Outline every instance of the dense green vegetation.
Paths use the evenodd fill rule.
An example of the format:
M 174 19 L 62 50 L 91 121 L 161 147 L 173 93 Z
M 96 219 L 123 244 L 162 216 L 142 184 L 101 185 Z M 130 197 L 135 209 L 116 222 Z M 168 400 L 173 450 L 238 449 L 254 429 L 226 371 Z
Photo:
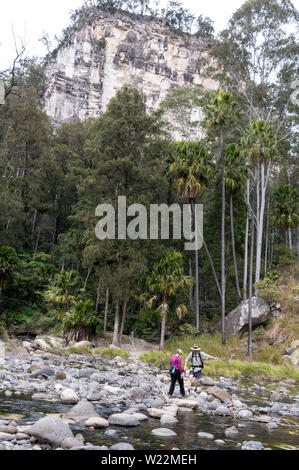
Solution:
M 198 87 L 179 87 L 171 92 L 158 111 L 150 114 L 146 107 L 146 97 L 127 85 L 112 98 L 105 113 L 99 119 L 75 120 L 64 125 L 55 132 L 49 119 L 42 109 L 44 79 L 40 65 L 35 61 L 20 61 L 12 84 L 10 74 L 5 74 L 7 97 L 0 109 L 0 323 L 13 332 L 63 332 L 69 340 L 81 340 L 113 330 L 113 344 L 120 344 L 124 333 L 160 341 L 161 348 L 168 333 L 207 331 L 243 299 L 252 298 L 254 290 L 268 300 L 280 300 L 284 294 L 279 289 L 282 277 L 293 268 L 293 289 L 285 303 L 286 312 L 296 315 L 294 301 L 298 271 L 294 268 L 298 251 L 298 105 L 290 97 L 297 74 L 298 44 L 293 33 L 286 32 L 285 25 L 297 21 L 298 15 L 289 1 L 257 0 L 246 2 L 233 16 L 226 30 L 214 38 L 211 22 L 200 17 L 196 34 L 209 43 L 211 62 L 205 73 L 219 82 L 219 90 L 210 92 Z M 204 204 L 204 238 L 202 251 L 184 251 L 184 240 L 147 240 L 142 238 L 99 241 L 95 234 L 98 218 L 95 212 L 99 204 L 108 203 L 117 208 L 118 196 L 126 196 L 128 204 L 181 204 Z M 88 2 L 73 15 L 73 27 L 78 27 L 101 7 L 112 9 L 124 8 L 133 13 L 156 15 L 150 9 L 150 2 L 102 2 Z M 193 22 L 177 2 L 170 2 L 171 9 L 163 13 L 169 24 L 185 32 L 191 30 Z M 224 357 L 232 340 L 227 340 L 222 320 L 222 350 L 217 355 Z M 193 119 L 189 109 L 199 109 L 205 117 L 201 128 Z M 171 127 L 182 130 L 182 142 L 172 142 Z M 249 356 L 255 358 L 252 348 L 253 332 L 249 329 Z M 170 126 L 166 121 L 167 112 L 173 116 Z M 213 344 L 221 344 L 220 338 L 214 337 Z M 217 352 L 208 344 L 210 354 Z M 116 224 L 120 216 L 116 209 Z

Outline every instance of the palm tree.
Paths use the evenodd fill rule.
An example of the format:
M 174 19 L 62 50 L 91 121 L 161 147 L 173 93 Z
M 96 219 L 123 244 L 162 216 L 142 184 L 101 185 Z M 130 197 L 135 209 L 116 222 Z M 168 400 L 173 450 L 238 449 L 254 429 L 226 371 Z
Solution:
M 213 129 L 219 132 L 220 148 L 221 174 L 222 202 L 221 227 L 221 303 L 222 325 L 222 343 L 225 344 L 225 299 L 226 283 L 225 260 L 225 178 L 225 168 L 224 145 L 224 133 L 226 128 L 233 123 L 236 117 L 236 110 L 237 104 L 232 94 L 224 90 L 220 90 L 217 92 L 211 92 L 211 98 L 205 107 L 205 116 L 204 123 L 208 129 Z
M 76 302 L 75 302 L 69 312 L 66 312 L 63 319 L 63 328 L 67 341 L 79 341 L 88 340 L 89 333 L 94 331 L 96 325 L 97 319 L 94 312 L 94 306 L 93 301 L 89 300 L 81 300 Z
M 298 199 L 297 190 L 290 185 L 282 185 L 278 187 L 273 196 L 274 210 L 274 214 L 273 221 L 275 226 L 281 229 L 285 229 L 285 241 L 287 246 L 292 250 L 292 240 L 291 229 L 296 227 L 299 223 L 298 206 Z
M 225 155 L 225 185 L 230 198 L 230 222 L 231 228 L 232 250 L 233 254 L 235 275 L 236 287 L 240 302 L 242 299 L 239 283 L 238 268 L 236 255 L 234 227 L 233 204 L 233 196 L 244 188 L 248 175 L 248 168 L 242 155 L 241 150 L 238 144 L 234 143 L 226 146 L 224 151 Z
M 200 142 L 178 142 L 172 145 L 173 149 L 169 159 L 168 175 L 173 182 L 178 192 L 183 198 L 188 200 L 192 208 L 192 217 L 194 221 L 194 225 L 196 228 L 195 211 L 195 203 L 204 191 L 211 176 L 212 172 L 212 166 L 210 157 L 204 145 Z M 195 251 L 195 306 L 196 328 L 199 329 L 199 286 L 198 263 L 198 248 Z
M 70 302 L 74 300 L 74 297 L 71 293 L 78 281 L 77 274 L 75 271 L 62 271 L 56 275 L 52 283 L 49 288 L 45 293 L 45 297 L 46 301 L 50 302 L 57 305 L 63 305 L 63 311 L 61 314 L 62 318 L 65 315 L 68 309 Z
M 254 167 L 256 194 L 256 262 L 255 283 L 257 283 L 260 279 L 263 230 L 266 194 L 271 168 L 271 160 L 276 151 L 276 139 L 272 127 L 265 120 L 252 120 L 248 129 L 242 141 L 243 151 L 248 158 L 250 163 Z
M 0 302 L 2 301 L 2 297 L 4 289 L 5 282 L 7 275 L 17 272 L 20 265 L 20 261 L 18 256 L 15 250 L 12 247 L 2 246 L 0 248 Z
M 163 300 L 158 308 L 161 312 L 162 319 L 161 322 L 161 328 L 160 349 L 164 349 L 164 344 L 166 321 L 167 312 L 169 309 L 167 302 L 168 298 L 176 294 L 177 290 L 184 290 L 189 288 L 194 282 L 193 278 L 184 274 L 182 254 L 171 248 L 168 249 L 154 265 L 151 275 L 147 278 L 147 282 L 149 289 L 149 291 L 155 294 Z

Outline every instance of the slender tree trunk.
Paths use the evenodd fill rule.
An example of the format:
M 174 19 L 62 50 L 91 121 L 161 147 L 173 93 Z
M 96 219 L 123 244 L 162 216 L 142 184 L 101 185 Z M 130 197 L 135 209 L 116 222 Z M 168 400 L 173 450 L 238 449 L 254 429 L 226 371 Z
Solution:
M 107 287 L 106 292 L 106 298 L 105 305 L 104 322 L 104 335 L 107 331 L 107 322 L 108 314 L 109 298 L 109 290 Z
M 88 280 L 92 270 L 93 266 L 92 264 L 88 269 L 87 276 L 86 276 L 83 289 L 86 290 Z
M 34 253 L 34 257 L 37 253 L 39 244 L 41 229 L 42 228 L 39 228 L 37 233 L 37 237 L 35 245 Z
M 233 196 L 231 192 L 230 197 L 230 215 L 231 229 L 232 247 L 234 264 L 235 276 L 236 287 L 240 302 L 242 299 L 239 283 L 238 267 L 237 262 L 235 244 L 234 226 L 233 211 Z
M 199 279 L 198 258 L 198 247 L 197 242 L 198 244 L 197 235 L 197 222 L 195 206 L 195 202 L 193 200 L 192 204 L 193 212 L 194 223 L 195 241 L 196 244 L 195 249 L 195 310 L 196 326 L 197 332 L 199 329 Z
M 258 220 L 257 221 L 258 225 L 256 247 L 256 270 L 255 281 L 256 283 L 260 280 L 261 262 L 262 245 L 263 235 L 264 213 L 265 209 L 266 193 L 268 182 L 271 166 L 271 162 L 268 164 L 266 176 L 265 175 L 265 166 L 263 162 L 261 164 L 261 196 L 259 212 L 257 212 L 257 216 Z M 257 295 L 257 288 L 256 293 Z
M 193 304 L 193 287 L 190 287 L 189 290 L 189 303 L 190 309 L 192 312 Z M 189 276 L 191 277 L 193 276 L 192 267 L 192 260 L 190 255 L 189 260 Z
M 119 344 L 122 344 L 122 338 L 124 330 L 125 323 L 127 310 L 127 299 L 124 303 L 123 308 L 122 319 L 120 331 L 119 338 Z
M 116 303 L 115 318 L 114 327 L 113 340 L 112 344 L 115 346 L 119 346 L 119 342 L 118 340 L 119 334 L 118 336 L 119 328 L 119 303 L 118 299 Z
M 99 280 L 97 290 L 96 304 L 95 309 L 95 313 L 97 317 L 98 314 L 99 304 L 100 300 L 101 284 L 101 278 L 99 278 Z
M 253 285 L 253 264 L 254 242 L 254 236 L 255 232 L 254 225 L 254 216 L 255 204 L 256 192 L 258 172 L 256 168 L 255 181 L 255 189 L 253 193 L 253 199 L 251 217 L 251 226 L 250 230 L 251 234 L 250 247 L 249 275 L 249 295 L 248 318 L 248 351 L 249 359 L 252 360 L 252 307 Z
M 166 318 L 167 308 L 166 304 L 166 300 L 165 297 L 161 308 L 162 310 L 162 315 L 161 330 L 160 345 L 160 349 L 162 349 L 164 348 L 165 340 L 165 336 Z
M 34 212 L 32 224 L 32 229 L 31 238 L 33 241 L 35 228 L 36 224 L 37 216 L 37 211 L 35 208 Z
M 291 251 L 293 247 L 292 240 L 292 231 L 290 227 L 288 227 L 288 233 L 289 237 L 288 235 L 289 241 L 289 248 Z
M 244 260 L 244 264 L 243 285 L 243 299 L 246 300 L 247 298 L 247 286 L 248 266 L 248 241 L 249 221 L 249 204 L 250 186 L 250 182 L 248 177 L 247 181 L 246 192 L 246 199 L 247 213 L 246 218 L 245 239 Z
M 225 298 L 226 282 L 225 275 L 226 277 L 225 268 L 225 171 L 224 148 L 223 131 L 222 126 L 220 131 L 221 151 L 221 175 L 222 197 L 222 203 L 221 226 L 221 305 L 222 327 L 222 344 L 225 344 Z
M 213 261 L 209 250 L 207 245 L 204 239 L 203 240 L 203 245 L 207 255 L 212 271 L 217 288 L 219 295 L 221 301 L 222 296 L 221 295 L 221 290 L 219 282 L 217 276 Z
M 270 219 L 269 212 L 269 199 L 268 197 L 267 212 L 267 222 L 266 226 L 265 245 L 265 253 L 264 270 L 264 274 L 266 277 L 268 267 L 268 263 L 269 239 L 269 217 Z

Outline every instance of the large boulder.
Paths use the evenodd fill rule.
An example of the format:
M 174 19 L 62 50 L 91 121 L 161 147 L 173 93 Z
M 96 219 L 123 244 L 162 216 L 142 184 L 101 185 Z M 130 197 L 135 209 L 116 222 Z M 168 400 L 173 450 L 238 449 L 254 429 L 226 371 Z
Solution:
M 72 432 L 68 426 L 57 416 L 48 416 L 41 419 L 27 429 L 27 433 L 42 442 L 47 442 L 59 448 L 65 439 L 74 437 Z
M 90 402 L 83 400 L 82 400 L 70 410 L 70 411 L 63 415 L 63 419 L 67 421 L 74 422 L 80 422 L 88 420 L 90 418 L 99 417 L 99 415 L 95 408 Z
M 248 329 L 248 320 L 249 300 L 243 302 L 227 315 L 225 319 L 225 330 L 227 336 L 234 335 L 240 335 Z M 266 323 L 271 316 L 271 311 L 269 306 L 267 302 L 262 299 L 257 297 L 253 297 L 252 302 L 252 327 L 255 328 Z
M 218 399 L 222 402 L 224 402 L 228 400 L 231 400 L 231 398 L 230 394 L 221 388 L 216 386 L 212 386 L 207 389 L 207 393 L 213 396 Z

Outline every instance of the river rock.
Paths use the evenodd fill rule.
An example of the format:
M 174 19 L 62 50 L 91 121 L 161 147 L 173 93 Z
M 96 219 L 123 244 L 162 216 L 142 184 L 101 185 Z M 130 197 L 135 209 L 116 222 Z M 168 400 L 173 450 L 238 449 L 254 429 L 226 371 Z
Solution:
M 208 377 L 202 377 L 200 381 L 202 385 L 209 386 L 215 386 L 216 384 L 216 382 L 212 379 Z
M 65 439 L 74 437 L 72 432 L 68 426 L 57 416 L 48 416 L 38 421 L 30 427 L 29 427 L 27 431 L 29 435 L 33 436 L 42 442 L 48 442 L 54 446 L 59 447 Z
M 293 366 L 298 366 L 299 364 L 299 348 L 297 349 L 293 352 L 292 353 L 289 357 L 290 357 L 290 360 Z
M 221 402 L 225 402 L 227 400 L 231 400 L 231 397 L 229 393 L 219 387 L 215 386 L 214 386 L 207 388 L 207 393 L 214 396 L 214 397 L 218 398 Z
M 229 428 L 227 428 L 224 432 L 225 436 L 228 437 L 234 437 L 239 434 L 239 433 L 238 429 L 234 426 L 233 426 Z
M 109 416 L 108 420 L 110 425 L 116 425 L 128 427 L 138 426 L 141 422 L 133 415 L 131 415 L 123 413 L 116 413 Z
M 86 427 L 100 428 L 105 428 L 109 426 L 109 421 L 103 418 L 99 417 L 92 417 L 94 418 L 90 418 L 84 423 Z
M 108 392 L 113 395 L 119 395 L 123 392 L 122 391 L 119 387 L 108 386 L 110 385 L 105 385 L 104 388 L 104 390 Z
M 248 329 L 248 319 L 249 301 L 247 300 L 243 302 L 227 315 L 225 319 L 225 329 L 227 336 L 234 335 L 240 335 Z M 252 324 L 253 328 L 254 328 L 267 322 L 271 316 L 271 311 L 269 306 L 267 302 L 263 299 L 256 297 L 252 297 Z M 220 322 L 219 325 L 220 328 Z
M 63 403 L 68 403 L 72 404 L 74 403 L 78 403 L 79 401 L 78 395 L 71 389 L 65 389 L 61 394 L 60 398 Z
M 119 444 L 115 444 L 110 447 L 110 450 L 125 451 L 130 450 L 134 450 L 134 448 L 131 444 L 127 443 L 117 443 Z
M 67 377 L 64 371 L 60 370 L 58 370 L 55 372 L 55 376 L 57 380 L 66 380 Z
M 141 388 L 137 387 L 133 387 L 132 389 L 131 387 L 130 393 L 133 399 L 136 400 L 143 400 L 146 394 L 146 391 Z
M 51 352 L 52 350 L 51 346 L 44 340 L 42 338 L 38 338 L 33 342 L 32 341 L 31 345 L 33 349 L 40 349 L 47 352 Z
M 81 422 L 85 421 L 90 418 L 99 417 L 99 415 L 94 407 L 90 402 L 83 400 L 76 405 L 67 413 L 63 415 L 63 419 L 77 422 Z
M 73 448 L 78 446 L 82 446 L 82 440 L 80 440 L 76 438 L 72 437 L 68 437 L 62 441 L 61 446 L 64 450 L 69 450 Z
M 215 411 L 216 414 L 219 415 L 227 416 L 231 415 L 231 414 L 230 410 L 226 407 L 222 405 L 221 405 L 217 407 Z
M 153 430 L 152 429 L 152 434 L 153 434 L 160 437 L 170 437 L 178 435 L 172 430 L 165 428 L 158 428 Z
M 253 418 L 253 413 L 249 410 L 242 410 L 238 411 L 238 417 L 241 419 L 249 419 Z
M 15 436 L 13 434 L 2 432 L 0 432 L 0 441 L 11 441 L 15 439 Z
M 79 370 L 79 378 L 90 378 L 93 373 L 94 373 L 94 369 L 90 368 L 83 368 Z
M 150 417 L 160 419 L 163 415 L 164 414 L 168 412 L 163 409 L 151 408 L 149 408 L 148 411 L 149 416 L 152 416 Z
M 196 400 L 186 399 L 173 399 L 172 398 L 171 403 L 174 403 L 179 407 L 189 408 L 194 409 L 198 408 L 198 403 Z
M 175 424 L 178 420 L 172 415 L 166 413 L 161 416 L 160 421 L 162 425 L 168 425 Z
M 243 450 L 263 450 L 264 448 L 263 444 L 261 442 L 257 441 L 245 441 L 247 442 L 243 442 L 243 444 L 241 448 Z
M 273 402 L 279 402 L 281 399 L 281 394 L 275 391 L 271 394 L 270 399 Z
M 145 415 L 139 412 L 135 413 L 132 415 L 140 421 L 144 421 L 148 420 L 148 417 Z
M 86 395 L 86 399 L 89 401 L 99 401 L 101 399 L 102 393 L 100 391 L 96 390 L 90 390 Z
M 214 439 L 214 438 L 213 434 L 208 433 L 204 432 L 198 432 L 197 434 L 198 438 L 203 439 L 210 440 Z

